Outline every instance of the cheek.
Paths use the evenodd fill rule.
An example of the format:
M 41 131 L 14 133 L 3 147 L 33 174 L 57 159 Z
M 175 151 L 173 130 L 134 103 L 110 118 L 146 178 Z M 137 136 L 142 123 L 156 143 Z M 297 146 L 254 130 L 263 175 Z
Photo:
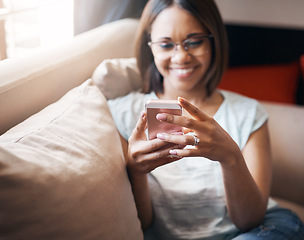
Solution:
M 207 72 L 207 71 L 209 68 L 211 64 L 211 60 L 212 62 L 211 58 L 212 58 L 211 54 L 209 54 L 203 57 L 203 58 L 199 60 L 202 66 L 202 70 L 204 73 Z
M 168 66 L 166 62 L 166 61 L 153 60 L 155 61 L 155 65 L 157 69 L 160 73 L 163 77 L 166 73 L 167 67 Z

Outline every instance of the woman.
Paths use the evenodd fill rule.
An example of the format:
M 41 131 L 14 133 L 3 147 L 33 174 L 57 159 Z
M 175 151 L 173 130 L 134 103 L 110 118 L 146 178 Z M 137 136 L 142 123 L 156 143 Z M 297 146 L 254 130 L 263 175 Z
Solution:
M 144 81 L 143 93 L 136 92 L 108 102 L 121 137 L 129 175 L 142 227 L 146 230 L 153 222 L 153 229 L 161 239 L 254 239 L 258 236 L 267 239 L 285 239 L 286 234 L 294 239 L 303 239 L 303 228 L 298 218 L 289 211 L 277 207 L 273 201 L 269 201 L 271 178 L 271 158 L 266 113 L 257 101 L 232 93 L 216 89 L 227 64 L 227 39 L 224 26 L 215 3 L 211 0 L 150 0 L 143 12 L 138 33 L 137 50 L 137 62 Z M 142 112 L 145 102 L 150 99 L 178 99 L 180 104 L 184 109 L 184 115 L 180 117 L 164 113 L 156 115 L 158 120 L 182 126 L 187 134 L 182 135 L 158 134 L 156 139 L 148 141 L 146 137 L 146 113 Z M 296 229 L 302 231 L 297 234 Z

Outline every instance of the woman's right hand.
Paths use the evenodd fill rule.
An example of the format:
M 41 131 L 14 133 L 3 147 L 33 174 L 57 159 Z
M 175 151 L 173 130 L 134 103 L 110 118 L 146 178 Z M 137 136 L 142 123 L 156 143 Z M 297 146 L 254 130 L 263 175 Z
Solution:
M 128 162 L 127 160 L 128 171 L 134 174 L 146 174 L 158 167 L 177 160 L 181 157 L 170 155 L 169 150 L 178 148 L 178 146 L 172 144 L 159 139 L 147 140 L 145 131 L 147 127 L 146 113 L 143 112 L 134 129 L 129 139 L 128 144 Z

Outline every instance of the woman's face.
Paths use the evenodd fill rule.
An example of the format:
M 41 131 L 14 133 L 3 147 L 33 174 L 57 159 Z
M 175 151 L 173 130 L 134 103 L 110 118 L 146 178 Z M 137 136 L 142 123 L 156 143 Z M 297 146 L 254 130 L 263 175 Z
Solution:
M 165 59 L 162 55 L 160 59 L 152 47 L 152 51 L 154 55 L 154 60 L 157 68 L 164 78 L 164 91 L 175 90 L 190 91 L 198 88 L 202 90 L 203 78 L 210 64 L 211 58 L 211 45 L 209 39 L 203 39 L 205 45 L 207 43 L 207 49 L 203 54 L 189 53 L 179 44 L 176 49 L 171 50 L 170 54 L 165 54 Z M 187 11 L 175 5 L 162 11 L 153 22 L 151 30 L 151 42 L 160 42 L 165 43 L 160 50 L 163 51 L 163 47 L 167 47 L 166 43 L 169 41 L 176 43 L 180 43 L 192 36 L 209 35 L 205 28 L 203 28 L 199 21 Z M 193 52 L 197 50 L 189 50 Z

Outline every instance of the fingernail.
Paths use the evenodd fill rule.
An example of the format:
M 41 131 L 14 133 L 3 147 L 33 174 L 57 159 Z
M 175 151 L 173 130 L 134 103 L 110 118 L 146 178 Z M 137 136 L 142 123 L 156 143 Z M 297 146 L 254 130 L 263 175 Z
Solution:
M 144 120 L 145 116 L 145 112 L 142 112 L 141 115 L 141 116 Z
M 157 120 L 164 121 L 166 120 L 166 114 L 160 114 L 162 113 L 158 114 L 157 113 L 156 118 Z
M 181 103 L 185 103 L 186 102 L 184 98 L 180 97 L 178 97 L 178 101 Z
M 169 150 L 169 154 L 172 155 L 177 155 L 177 151 L 175 150 Z
M 158 133 L 157 136 L 157 138 L 161 140 L 165 140 L 165 134 L 163 133 Z

